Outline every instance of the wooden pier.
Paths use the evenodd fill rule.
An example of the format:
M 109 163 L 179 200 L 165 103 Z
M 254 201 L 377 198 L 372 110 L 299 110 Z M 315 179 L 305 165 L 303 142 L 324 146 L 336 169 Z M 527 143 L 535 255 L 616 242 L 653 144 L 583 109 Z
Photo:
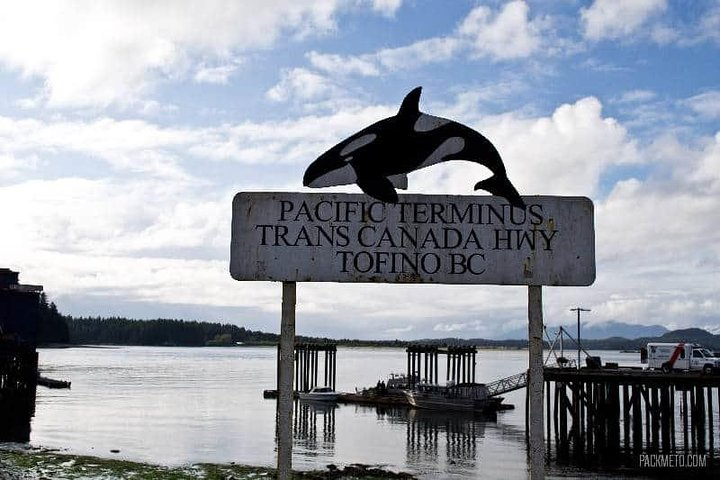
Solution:
M 5 268 L 0 268 L 0 441 L 28 442 L 30 435 L 30 422 L 34 414 L 38 372 L 38 356 L 36 348 L 39 325 L 40 306 L 39 302 L 42 286 L 19 284 L 19 273 Z
M 0 441 L 23 442 L 28 442 L 30 437 L 30 423 L 35 411 L 35 403 L 37 384 L 37 375 L 38 355 L 34 347 L 18 345 L 13 342 L 0 342 Z
M 621 458 L 621 454 L 660 453 L 707 454 L 712 458 L 719 456 L 720 434 L 717 427 L 720 401 L 720 375 L 705 375 L 698 372 L 665 373 L 627 367 L 567 369 L 555 368 L 544 368 L 546 441 L 549 453 L 554 448 L 558 458 L 568 458 L 595 463 L 610 463 Z

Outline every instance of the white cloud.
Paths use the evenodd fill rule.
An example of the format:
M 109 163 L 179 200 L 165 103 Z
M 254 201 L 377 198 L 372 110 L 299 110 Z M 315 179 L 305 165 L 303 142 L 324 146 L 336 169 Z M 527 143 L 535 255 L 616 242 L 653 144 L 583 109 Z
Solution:
M 680 32 L 674 28 L 666 25 L 657 24 L 653 26 L 650 32 L 650 39 L 654 42 L 660 45 L 664 45 L 669 44 L 674 42 L 678 42 L 682 41 L 682 36 Z
M 528 19 L 529 8 L 525 1 L 516 0 L 505 4 L 499 12 L 495 13 L 489 7 L 479 6 L 472 10 L 459 27 L 459 33 L 472 41 L 474 55 L 480 57 L 488 56 L 498 60 L 529 57 L 539 48 L 541 41 L 539 23 Z
M 0 16 L 0 64 L 19 71 L 26 77 L 40 77 L 44 82 L 43 97 L 51 107 L 124 105 L 133 104 L 149 92 L 157 80 L 183 77 L 198 59 L 226 58 L 229 54 L 269 46 L 285 33 L 298 35 L 321 34 L 335 28 L 334 16 L 345 2 L 339 0 L 239 2 L 231 0 L 209 0 L 201 4 L 188 0 L 106 2 L 86 1 L 77 2 L 61 1 L 51 3 L 30 0 L 3 4 Z
M 321 116 L 312 115 L 284 121 L 257 123 L 250 122 L 203 131 L 203 141 L 194 143 L 189 149 L 190 153 L 200 158 L 219 160 L 227 160 L 251 164 L 262 163 L 266 165 L 276 164 L 307 163 L 341 139 L 355 132 L 359 126 L 373 123 L 396 112 L 397 107 L 379 107 L 349 108 L 332 114 Z
M 13 179 L 30 170 L 35 170 L 38 166 L 40 162 L 39 158 L 35 155 L 20 158 L 10 154 L 3 154 L 0 150 L 0 180 Z
M 667 269 L 672 270 L 671 265 L 696 266 L 696 262 L 688 261 L 698 252 L 709 248 L 718 251 L 716 247 L 703 244 L 709 239 L 718 236 L 709 231 L 700 236 L 702 226 L 707 227 L 707 222 L 702 218 L 713 218 L 716 206 L 710 197 L 699 198 L 685 192 L 671 193 L 662 188 L 654 188 L 635 179 L 621 181 L 613 190 L 607 201 L 599 208 L 597 216 L 599 224 L 598 255 L 604 259 L 622 258 L 628 263 L 627 268 L 636 263 L 644 264 L 644 268 L 656 268 L 661 265 Z M 683 251 L 677 251 L 677 245 L 683 245 Z M 699 236 L 705 239 L 701 243 L 695 238 Z M 681 185 L 668 185 L 668 188 L 676 188 Z M 652 261 L 649 255 L 652 251 Z
M 190 179 L 185 165 L 195 159 L 266 165 L 296 163 L 306 163 L 341 139 L 355 132 L 358 128 L 394 114 L 397 109 L 395 105 L 348 109 L 329 115 L 300 117 L 292 120 L 257 123 L 250 122 L 198 129 L 178 128 L 163 128 L 146 121 L 101 119 L 89 122 L 42 122 L 34 120 L 16 120 L 0 117 L 0 154 L 14 157 L 82 154 L 101 160 L 117 170 L 138 173 L 149 173 L 158 178 Z M 602 117 L 602 106 L 596 98 L 588 97 L 575 103 L 561 106 L 550 117 L 530 118 L 517 113 L 488 118 L 459 115 L 458 119 L 475 126 L 497 145 L 513 180 L 521 191 L 556 194 L 577 194 L 597 190 L 601 173 L 609 166 L 641 161 L 636 147 L 623 127 L 615 119 Z M 413 174 L 410 184 L 412 189 L 467 193 L 471 187 L 467 179 L 487 175 L 469 162 L 458 162 L 446 171 L 438 166 Z M 478 96 L 460 95 L 458 104 L 447 108 L 447 112 L 471 112 Z M 311 96 L 315 91 L 311 87 L 306 95 Z
M 450 324 L 446 323 L 438 323 L 433 327 L 433 331 L 439 332 L 443 332 L 448 333 L 461 331 L 469 329 L 473 325 L 466 323 L 454 323 Z
M 373 53 L 354 56 L 347 56 L 332 54 L 323 54 L 316 52 L 311 52 L 307 55 L 310 62 L 314 67 L 330 76 L 345 76 L 354 75 L 375 77 L 387 72 L 394 72 L 407 69 L 416 69 L 429 64 L 449 61 L 464 47 L 461 40 L 452 36 L 423 39 L 405 46 L 381 49 Z
M 656 93 L 652 91 L 646 90 L 630 90 L 622 93 L 620 97 L 616 100 L 620 103 L 636 103 L 645 102 L 653 99 L 656 97 Z
M 451 37 L 438 37 L 419 41 L 407 46 L 380 50 L 376 54 L 377 59 L 380 64 L 387 69 L 393 71 L 409 68 L 415 68 L 432 63 L 441 62 L 449 60 L 454 56 L 459 49 L 461 45 L 458 39 Z
M 630 179 L 619 182 L 605 200 L 596 205 L 597 258 L 602 268 L 598 274 L 598 313 L 606 317 L 633 323 L 654 322 L 673 328 L 708 325 L 717 321 L 714 294 L 720 260 L 720 233 L 715 226 L 720 220 L 717 198 L 720 193 L 720 134 L 697 147 L 681 144 L 673 137 L 659 138 L 647 153 L 660 166 L 670 171 L 643 180 Z
M 190 143 L 197 142 L 202 133 L 198 131 L 193 132 L 185 129 L 164 128 L 139 120 L 116 120 L 104 118 L 89 122 L 71 121 L 44 122 L 32 119 L 18 120 L 0 116 L 0 154 L 12 155 L 69 153 L 74 154 L 80 153 L 102 160 L 116 169 L 126 171 L 182 180 L 188 179 L 188 175 L 180 166 L 176 150 Z
M 529 8 L 524 1 L 516 0 L 505 5 L 497 12 L 487 7 L 477 7 L 470 12 L 455 31 L 447 35 L 421 39 L 403 46 L 379 49 L 375 52 L 357 55 L 324 54 L 314 51 L 307 54 L 308 59 L 313 67 L 332 77 L 355 75 L 373 77 L 389 72 L 417 69 L 430 64 L 448 62 L 467 52 L 474 57 L 489 57 L 493 60 L 510 60 L 528 57 L 537 52 L 541 43 L 541 35 L 543 31 L 543 21 L 535 19 L 528 20 Z
M 588 97 L 571 104 L 566 104 L 556 108 L 551 117 L 532 120 L 522 120 L 514 125 L 513 131 L 507 131 L 503 121 L 497 136 L 505 157 L 515 161 L 513 169 L 521 175 L 519 182 L 527 186 L 529 191 L 559 194 L 579 194 L 597 191 L 601 173 L 611 165 L 634 163 L 640 160 L 635 144 L 623 126 L 613 118 L 602 117 L 602 104 L 595 97 Z
M 210 249 L 223 246 L 225 242 L 218 240 L 230 235 L 225 220 L 225 212 L 219 199 L 197 198 L 190 188 L 161 181 L 126 181 L 94 180 L 68 177 L 55 180 L 38 180 L 21 183 L 1 189 L 0 196 L 2 205 L 12 205 L 12 198 L 25 198 L 22 208 L 3 210 L 4 225 L 11 231 L 23 231 L 27 235 L 24 247 L 27 251 L 44 250 L 63 252 L 81 252 L 86 255 L 137 255 L 152 251 L 158 256 L 164 256 L 177 249 L 202 247 Z M 226 195 L 221 201 L 229 205 L 231 195 Z
M 341 94 L 341 90 L 330 80 L 326 77 L 322 75 L 303 68 L 295 68 L 282 71 L 282 77 L 279 83 L 266 92 L 266 96 L 272 101 L 279 102 L 287 101 L 292 98 L 304 101 L 312 101 Z
M 333 54 L 323 54 L 313 51 L 306 55 L 312 65 L 317 69 L 332 75 L 350 75 L 373 76 L 378 76 L 380 73 L 375 57 L 371 55 L 357 56 L 345 56 Z
M 236 64 L 226 64 L 212 67 L 201 65 L 196 72 L 193 78 L 196 83 L 225 84 L 229 82 L 230 77 L 234 74 L 238 67 Z
M 404 0 L 372 0 L 372 9 L 380 13 L 385 16 L 390 17 L 394 16 L 397 11 L 401 6 Z
M 28 280 L 44 284 L 52 295 L 77 295 L 81 296 L 110 295 L 126 301 L 242 306 L 273 310 L 275 304 L 271 287 L 237 283 L 231 280 L 227 271 L 226 250 L 230 236 L 230 215 L 231 191 L 220 191 L 212 195 L 202 194 L 189 188 L 162 181 L 91 180 L 78 178 L 62 178 L 55 180 L 29 181 L 0 189 L 0 210 L 3 220 L 3 233 L 0 237 L 0 264 L 17 266 Z M 16 199 L 23 199 L 20 206 Z
M 473 87 L 463 87 L 455 96 L 455 101 L 438 109 L 435 114 L 451 119 L 462 119 L 463 122 L 470 122 L 481 118 L 480 112 L 484 111 L 486 103 L 501 103 L 514 98 L 518 95 L 527 91 L 528 86 L 523 79 L 512 78 L 510 79 L 495 79 L 482 85 Z
M 717 327 L 717 273 L 720 266 L 720 233 L 716 227 L 720 219 L 717 199 L 720 192 L 720 134 L 695 146 L 680 143 L 677 138 L 666 136 L 657 139 L 644 154 L 654 162 L 655 174 L 645 179 L 632 178 L 619 181 L 606 198 L 595 202 L 596 253 L 598 269 L 597 281 L 590 289 L 552 289 L 547 302 L 551 309 L 578 302 L 592 309 L 592 316 L 600 321 L 613 320 L 636 324 L 660 324 L 668 328 Z
M 0 117 L 0 177 L 10 178 L 43 162 L 56 165 L 55 171 L 65 165 L 73 172 L 79 160 L 97 163 L 111 168 L 99 171 L 103 174 L 155 179 L 176 182 L 181 185 L 208 182 L 193 175 L 193 171 L 203 171 L 202 162 L 216 162 L 223 161 L 248 165 L 263 164 L 267 172 L 274 165 L 301 164 L 308 163 L 320 153 L 357 130 L 358 125 L 366 125 L 396 113 L 397 105 L 359 108 L 355 106 L 324 116 L 310 115 L 288 120 L 231 124 L 200 128 L 165 127 L 142 120 L 119 120 L 104 118 L 88 121 L 46 121 Z M 276 177 L 277 184 L 282 185 L 287 181 L 285 177 Z
M 398 327 L 390 328 L 386 329 L 383 333 L 388 336 L 391 336 L 405 334 L 412 332 L 414 330 L 414 326 L 410 325 L 403 327 Z
M 700 155 L 697 167 L 688 172 L 688 179 L 695 184 L 700 192 L 718 194 L 720 194 L 720 132 L 715 135 L 714 141 L 709 141 Z
M 482 132 L 498 146 L 512 180 L 524 194 L 572 194 L 596 196 L 603 173 L 620 164 L 649 161 L 662 178 L 623 180 L 604 198 L 595 198 L 599 280 L 591 289 L 548 289 L 546 315 L 550 317 L 566 314 L 566 307 L 581 301 L 599 318 L 642 323 L 642 312 L 654 314 L 653 323 L 684 325 L 681 313 L 696 308 L 710 318 L 713 278 L 720 263 L 717 200 L 720 189 L 720 133 L 693 146 L 674 138 L 660 139 L 642 150 L 621 122 L 603 115 L 602 104 L 592 96 L 559 106 L 546 116 L 531 116 L 517 111 L 494 117 L 472 116 L 466 103 L 476 103 L 478 95 L 462 96 L 447 111 L 467 112 L 468 124 Z M 227 273 L 226 255 L 232 187 L 207 188 L 157 175 L 146 179 L 135 176 L 96 180 L 76 178 L 25 182 L 0 189 L 0 208 L 8 233 L 0 237 L 0 264 L 17 265 L 29 282 L 44 283 L 53 294 L 74 295 L 112 294 L 122 298 L 151 302 L 243 306 L 273 312 L 278 308 L 278 292 L 268 286 L 234 283 Z M 36 157 L 43 164 L 70 151 L 96 157 L 118 169 L 114 156 L 170 159 L 181 170 L 188 159 L 199 158 L 248 165 L 262 162 L 265 175 L 273 165 L 288 162 L 303 166 L 337 141 L 364 126 L 395 113 L 397 104 L 350 109 L 324 116 L 313 115 L 281 121 L 250 122 L 201 128 L 162 128 L 148 122 L 103 119 L 87 122 L 16 120 L 0 117 L 0 155 L 16 158 Z M 447 287 L 303 284 L 300 314 L 333 316 L 339 311 L 364 323 L 356 335 L 423 336 L 422 331 L 441 336 L 450 331 L 481 337 L 497 330 L 497 321 L 522 325 L 527 298 L 521 288 Z M 427 193 L 471 193 L 474 183 L 487 175 L 468 162 L 453 162 L 452 167 L 433 167 L 411 175 L 410 188 Z M 290 185 L 289 173 L 280 170 L 273 184 Z M 15 198 L 26 199 L 20 207 L 3 209 Z M 414 318 L 413 331 L 403 330 L 409 316 Z M 125 168 L 134 172 L 140 165 L 128 164 Z M 257 186 L 267 188 L 269 180 L 262 180 Z M 234 186 L 248 180 L 228 180 Z M 694 287 L 699 278 L 707 287 Z M 503 305 L 488 312 L 488 305 Z
M 612 165 L 635 163 L 641 160 L 635 143 L 623 126 L 613 119 L 602 117 L 602 106 L 596 98 L 588 97 L 571 104 L 560 105 L 549 117 L 529 118 L 519 113 L 511 113 L 495 117 L 478 119 L 469 124 L 490 139 L 500 152 L 511 180 L 522 194 L 583 195 L 594 194 L 599 190 L 601 174 Z M 490 175 L 489 171 L 469 162 L 456 162 L 452 165 L 435 166 L 413 174 L 410 180 L 410 186 L 414 191 L 470 193 L 475 182 Z
M 701 40 L 707 39 L 716 43 L 720 42 L 720 3 L 716 1 L 701 17 L 699 27 L 699 36 Z
M 653 16 L 662 12 L 667 8 L 667 0 L 639 0 L 627 1 L 605 0 L 595 0 L 591 6 L 581 10 L 581 16 L 585 37 L 591 40 L 614 39 L 622 38 L 631 36 Z M 661 37 L 667 38 L 667 31 Z
M 720 118 L 720 91 L 716 90 L 712 90 L 689 98 L 683 102 L 695 112 L 703 117 L 710 119 L 715 119 Z
M 608 62 L 602 61 L 598 59 L 594 58 L 588 58 L 581 63 L 581 66 L 584 68 L 603 73 L 627 72 L 631 69 L 625 66 L 621 66 Z

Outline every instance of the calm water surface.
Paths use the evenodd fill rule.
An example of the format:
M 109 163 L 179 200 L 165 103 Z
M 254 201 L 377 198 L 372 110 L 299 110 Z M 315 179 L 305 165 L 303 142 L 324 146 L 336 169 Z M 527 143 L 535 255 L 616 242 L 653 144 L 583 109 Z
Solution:
M 120 347 L 98 348 L 40 349 L 40 367 L 46 376 L 72 381 L 72 390 L 38 389 L 36 415 L 32 423 L 31 444 L 63 449 L 73 453 L 107 456 L 171 465 L 205 462 L 275 466 L 275 401 L 262 399 L 262 390 L 275 387 L 276 348 L 252 347 L 224 348 Z M 364 463 L 407 471 L 424 478 L 527 478 L 527 458 L 524 436 L 524 389 L 505 395 L 517 409 L 499 413 L 496 420 L 402 409 L 385 409 L 347 405 L 320 408 L 297 401 L 294 422 L 294 469 L 324 469 L 327 464 Z M 407 367 L 404 349 L 339 348 L 337 356 L 337 390 L 346 391 L 374 385 L 378 380 Z M 485 383 L 527 369 L 527 351 L 480 350 L 477 356 L 477 380 Z M 638 354 L 596 352 L 606 361 L 616 361 L 623 365 L 638 365 Z M 110 454 L 111 448 L 120 450 L 119 455 Z M 446 366 L 441 358 L 441 377 Z

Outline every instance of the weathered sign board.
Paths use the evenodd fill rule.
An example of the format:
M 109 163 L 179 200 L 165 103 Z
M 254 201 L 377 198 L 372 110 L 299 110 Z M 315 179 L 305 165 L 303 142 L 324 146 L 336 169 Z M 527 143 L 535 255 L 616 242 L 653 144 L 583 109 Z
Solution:
M 400 195 L 398 203 L 384 203 L 362 194 L 256 192 L 236 194 L 233 205 L 230 273 L 235 280 L 314 282 L 360 282 L 587 286 L 595 281 L 595 251 L 593 203 L 584 197 L 524 196 L 527 209 L 513 207 L 504 198 L 488 196 Z

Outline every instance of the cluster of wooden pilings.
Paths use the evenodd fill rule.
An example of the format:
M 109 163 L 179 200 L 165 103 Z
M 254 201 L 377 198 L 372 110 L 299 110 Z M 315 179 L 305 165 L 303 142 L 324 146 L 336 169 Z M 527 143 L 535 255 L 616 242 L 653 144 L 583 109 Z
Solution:
M 409 385 L 412 386 L 419 382 L 430 383 L 437 383 L 439 367 L 438 366 L 439 349 L 437 346 L 425 345 L 411 345 L 406 348 L 407 358 L 407 374 Z
M 317 386 L 328 386 L 335 390 L 336 382 L 336 365 L 337 345 L 331 344 L 297 343 L 294 348 L 294 391 L 299 392 L 307 392 Z M 324 352 L 323 364 L 324 370 L 323 383 L 319 384 L 320 352 Z
M 717 425 L 720 387 L 720 375 L 707 375 L 691 372 L 668 373 L 626 368 L 575 369 L 544 368 L 546 440 L 549 452 L 553 443 L 558 457 L 571 457 L 601 461 L 611 461 L 620 454 L 655 453 L 682 453 L 718 455 L 720 442 Z
M 484 436 L 485 421 L 479 421 L 471 416 L 446 414 L 433 412 L 420 412 L 416 410 L 404 411 L 403 415 L 409 415 L 406 420 L 406 449 L 408 460 L 412 463 L 419 461 L 427 461 L 436 462 L 439 456 L 439 446 L 444 443 L 446 458 L 453 461 L 476 461 L 478 451 L 478 439 Z
M 474 347 L 447 347 L 447 380 L 457 383 L 476 382 L 476 361 L 477 349 Z
M 34 347 L 19 345 L 13 342 L 0 342 L 0 441 L 25 442 L 29 441 L 31 419 L 34 414 L 37 383 L 37 375 L 38 355 Z
M 293 425 L 293 436 L 300 443 L 314 449 L 320 440 L 324 449 L 334 449 L 335 437 L 335 405 L 322 406 L 312 405 L 302 402 L 294 402 Z M 319 429 L 321 436 L 317 433 Z
M 453 381 L 454 383 L 475 382 L 477 348 L 473 347 L 453 346 L 443 348 L 433 345 L 411 345 L 406 348 L 407 356 L 407 376 L 411 387 L 419 382 L 437 384 L 439 376 L 439 355 L 447 355 L 446 370 L 446 381 Z

